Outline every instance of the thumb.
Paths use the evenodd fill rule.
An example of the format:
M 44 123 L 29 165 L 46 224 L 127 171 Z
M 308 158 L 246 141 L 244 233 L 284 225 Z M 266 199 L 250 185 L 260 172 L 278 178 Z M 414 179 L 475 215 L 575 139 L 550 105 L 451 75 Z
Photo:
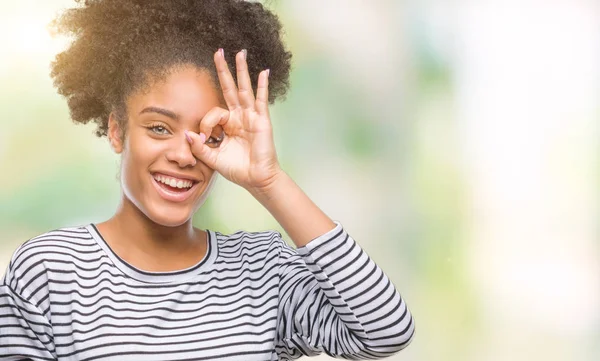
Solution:
M 194 132 L 185 131 L 186 139 L 190 144 L 191 150 L 193 155 L 208 166 L 213 169 L 215 169 L 216 163 L 217 158 L 218 148 L 212 148 L 204 144 L 206 140 L 206 136 L 203 132 L 199 134 Z

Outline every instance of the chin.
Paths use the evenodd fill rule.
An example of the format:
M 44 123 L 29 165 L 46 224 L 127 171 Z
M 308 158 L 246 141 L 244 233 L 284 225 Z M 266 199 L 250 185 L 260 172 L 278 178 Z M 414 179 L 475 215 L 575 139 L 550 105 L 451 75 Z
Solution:
M 177 227 L 183 225 L 191 219 L 192 214 L 187 213 L 184 215 L 179 216 L 167 215 L 157 215 L 153 217 L 147 217 L 155 223 L 161 226 L 168 227 Z
M 200 196 L 193 203 L 195 207 L 189 208 L 181 205 L 173 204 L 167 207 L 163 205 L 155 204 L 150 207 L 154 210 L 147 209 L 144 213 L 150 220 L 159 225 L 166 227 L 175 227 L 183 225 L 191 219 L 195 213 L 204 203 L 214 187 L 217 178 L 216 173 L 212 176 L 206 188 L 202 192 Z
M 188 202 L 183 202 L 179 203 L 166 201 L 162 199 L 157 199 L 157 194 L 149 194 L 138 197 L 134 197 L 128 192 L 128 188 L 124 187 L 124 191 L 125 195 L 136 208 L 155 224 L 166 227 L 177 227 L 182 225 L 189 221 L 206 200 L 214 186 L 217 176 L 216 171 L 211 178 L 208 184 L 194 200 L 188 199 Z M 155 192 L 153 188 L 151 192 Z

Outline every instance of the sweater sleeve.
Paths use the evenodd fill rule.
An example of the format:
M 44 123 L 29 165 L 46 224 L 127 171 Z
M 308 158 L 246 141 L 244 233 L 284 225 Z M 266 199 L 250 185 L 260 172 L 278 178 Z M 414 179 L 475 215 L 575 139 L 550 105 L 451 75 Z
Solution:
M 17 291 L 22 283 L 20 279 L 14 276 L 10 266 L 0 283 L 0 361 L 31 360 L 35 361 L 44 360 L 56 360 L 52 329 L 50 322 L 33 300 L 26 298 Z
M 385 274 L 347 233 L 339 222 L 335 221 L 337 227 L 296 250 L 283 243 L 280 259 L 280 289 L 277 352 L 281 359 L 294 359 L 304 355 L 313 356 L 323 352 L 333 357 L 352 359 L 376 359 L 390 356 L 407 346 L 413 338 L 415 329 L 412 316 L 403 299 Z

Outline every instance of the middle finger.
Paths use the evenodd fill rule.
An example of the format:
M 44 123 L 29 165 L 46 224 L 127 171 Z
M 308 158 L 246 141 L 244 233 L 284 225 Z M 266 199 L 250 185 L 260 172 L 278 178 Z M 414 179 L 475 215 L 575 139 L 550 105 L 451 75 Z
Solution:
M 214 55 L 214 60 L 216 67 L 219 80 L 225 101 L 230 111 L 237 109 L 240 105 L 238 97 L 238 93 L 237 88 L 227 64 L 224 55 L 224 49 L 219 49 Z
M 254 96 L 251 82 L 247 64 L 247 52 L 245 49 L 236 54 L 236 65 L 238 88 L 238 98 L 241 103 L 242 107 L 246 108 L 246 109 L 254 107 Z

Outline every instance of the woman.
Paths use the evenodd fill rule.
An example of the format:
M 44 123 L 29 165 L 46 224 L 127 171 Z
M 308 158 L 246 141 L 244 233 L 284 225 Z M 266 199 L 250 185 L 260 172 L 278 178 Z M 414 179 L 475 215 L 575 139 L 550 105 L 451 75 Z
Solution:
M 114 216 L 105 222 L 55 230 L 26 241 L 14 254 L 0 288 L 0 360 L 205 360 L 209 359 L 260 360 L 292 359 L 324 352 L 333 357 L 360 359 L 386 357 L 405 347 L 415 334 L 411 313 L 390 281 L 340 225 L 322 212 L 282 170 L 276 157 L 268 105 L 287 91 L 291 56 L 280 40 L 280 21 L 260 4 L 233 0 L 151 0 L 90 0 L 66 13 L 56 22 L 57 30 L 75 36 L 70 48 L 58 55 L 51 72 L 59 92 L 67 98 L 74 122 L 96 122 L 98 136 L 107 136 L 114 151 L 121 155 L 122 200 Z M 277 231 L 225 233 L 194 228 L 190 219 L 209 193 L 218 174 L 246 189 L 274 216 L 298 248 L 288 247 Z M 236 65 L 232 75 L 227 63 Z

